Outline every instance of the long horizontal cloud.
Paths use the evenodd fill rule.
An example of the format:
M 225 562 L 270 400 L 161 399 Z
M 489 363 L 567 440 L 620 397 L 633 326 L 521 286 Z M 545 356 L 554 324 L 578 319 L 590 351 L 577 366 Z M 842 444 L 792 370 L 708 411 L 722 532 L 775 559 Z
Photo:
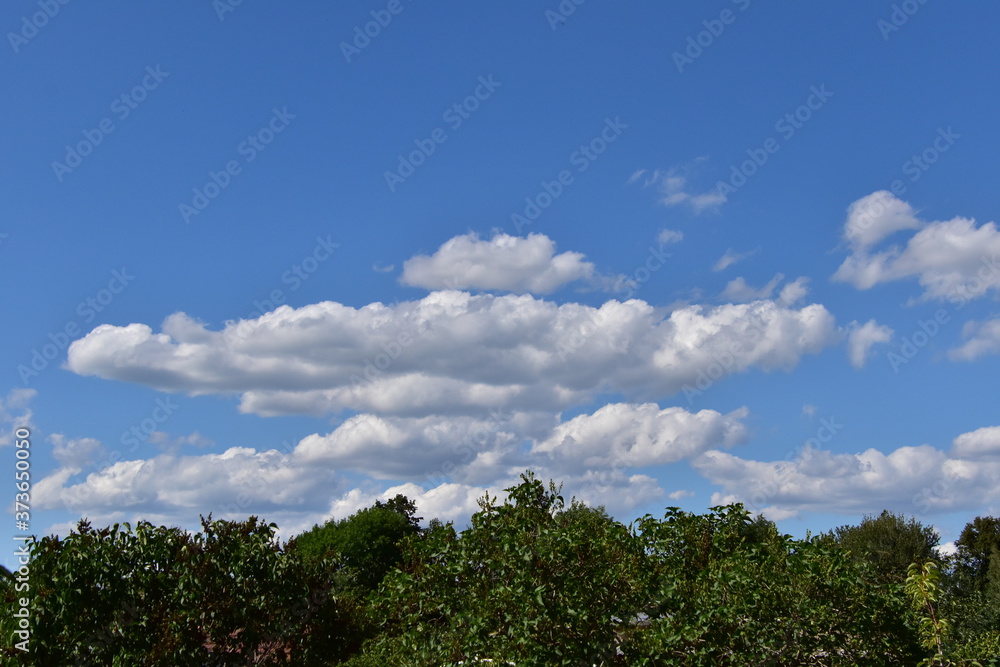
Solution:
M 779 518 L 794 515 L 803 510 L 852 514 L 871 513 L 886 509 L 914 514 L 940 513 L 963 510 L 978 510 L 1000 502 L 1000 427 L 988 427 L 956 437 L 949 452 L 927 445 L 901 447 L 887 454 L 872 448 L 857 454 L 837 453 L 806 446 L 794 460 L 765 462 L 745 459 L 720 451 L 708 451 L 692 463 L 709 481 L 723 486 L 713 497 L 714 502 L 740 501 Z
M 745 439 L 746 408 L 724 415 L 708 409 L 693 413 L 680 408 L 661 409 L 654 404 L 609 404 L 588 415 L 580 415 L 562 424 L 556 416 L 539 413 L 497 413 L 482 419 L 463 417 L 397 418 L 365 414 L 352 417 L 327 435 L 309 435 L 285 451 L 232 447 L 220 454 L 188 455 L 162 454 L 146 460 L 119 461 L 84 476 L 81 471 L 106 456 L 100 443 L 91 439 L 71 440 L 54 435 L 60 468 L 36 483 L 36 503 L 40 509 L 65 509 L 100 516 L 121 512 L 167 517 L 175 523 L 193 520 L 192 510 L 228 515 L 264 514 L 287 517 L 294 526 L 309 525 L 333 516 L 342 517 L 395 489 L 415 499 L 426 517 L 456 518 L 487 490 L 494 493 L 515 481 L 520 470 L 531 468 L 567 483 L 567 492 L 626 511 L 637 503 L 664 495 L 656 481 L 640 472 L 642 468 L 689 459 L 711 449 L 732 447 Z M 353 472 L 384 480 L 399 479 L 420 480 L 424 483 L 389 487 L 369 479 L 366 490 L 346 490 L 342 475 Z
M 256 319 L 230 323 L 221 331 L 212 331 L 180 312 L 167 318 L 160 334 L 143 324 L 98 327 L 69 347 L 67 367 L 78 374 L 139 383 L 165 391 L 242 394 L 242 410 L 260 414 L 335 413 L 346 410 L 416 416 L 430 414 L 481 414 L 487 409 L 558 410 L 586 401 L 597 392 L 611 391 L 646 400 L 674 395 L 718 359 L 739 350 L 726 372 L 741 372 L 753 367 L 769 370 L 793 368 L 804 354 L 815 353 L 841 339 L 832 316 L 821 304 L 792 308 L 767 300 L 713 307 L 689 306 L 667 314 L 640 300 L 610 301 L 597 308 L 572 303 L 558 304 L 528 296 L 476 294 L 437 291 L 418 301 L 387 305 L 376 303 L 357 309 L 329 301 L 294 309 L 285 305 Z

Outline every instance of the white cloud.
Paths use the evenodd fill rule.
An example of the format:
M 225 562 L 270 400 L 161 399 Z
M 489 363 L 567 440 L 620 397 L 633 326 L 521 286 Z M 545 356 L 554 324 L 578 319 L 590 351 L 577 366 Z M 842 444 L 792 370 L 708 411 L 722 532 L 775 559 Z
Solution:
M 519 456 L 521 443 L 526 437 L 549 432 L 558 418 L 550 413 L 517 413 L 505 414 L 495 412 L 493 417 L 478 418 L 462 416 L 445 417 L 434 415 L 417 418 L 383 417 L 370 414 L 361 414 L 350 418 L 327 435 L 314 434 L 303 439 L 295 449 L 295 459 L 312 464 L 327 464 L 364 473 L 379 479 L 407 479 L 450 476 L 459 481 L 489 481 L 524 467 L 524 458 Z
M 679 230 L 667 229 L 663 229 L 659 234 L 657 238 L 658 242 L 661 246 L 668 244 L 678 243 L 682 241 L 684 237 L 683 233 Z
M 689 497 L 692 497 L 696 494 L 692 491 L 686 490 L 678 490 L 668 494 L 668 497 L 673 500 L 678 500 Z
M 863 250 L 881 241 L 895 232 L 908 229 L 919 229 L 922 225 L 910 205 L 896 198 L 889 191 L 877 191 L 852 203 L 849 208 L 844 230 L 844 236 L 854 250 Z
M 426 518 L 468 519 L 481 495 L 516 483 L 519 472 L 530 467 L 542 477 L 565 481 L 567 494 L 623 511 L 663 495 L 655 480 L 640 473 L 626 474 L 623 467 L 643 468 L 693 457 L 711 448 L 729 447 L 744 441 L 746 408 L 724 415 L 707 409 L 694 414 L 680 408 L 661 409 L 655 405 L 614 404 L 559 425 L 557 416 L 542 413 L 498 415 L 479 420 L 466 417 L 387 418 L 357 414 L 327 435 L 311 435 L 283 451 L 232 447 L 220 454 L 186 455 L 163 453 L 149 459 L 112 462 L 86 476 L 81 472 L 106 453 L 98 440 L 51 437 L 60 467 L 35 484 L 35 503 L 39 509 L 64 509 L 93 517 L 154 516 L 174 525 L 191 525 L 198 513 L 213 512 L 224 519 L 254 515 L 283 518 L 279 525 L 294 532 L 333 516 L 339 518 L 400 492 L 415 500 Z M 341 475 L 356 471 L 368 476 L 361 486 L 348 491 Z M 410 482 L 399 486 L 376 480 L 423 479 L 423 486 Z
M 967 322 L 963 327 L 963 336 L 966 340 L 964 344 L 949 351 L 948 355 L 950 359 L 957 360 L 972 361 L 984 355 L 1000 354 L 1000 318 L 982 322 Z
M 745 259 L 750 257 L 759 252 L 759 248 L 743 253 L 738 253 L 730 248 L 715 262 L 712 268 L 713 272 L 720 272 L 733 265 Z
M 91 438 L 69 439 L 62 434 L 52 434 L 48 439 L 53 446 L 52 455 L 61 466 L 79 472 L 107 456 L 107 451 L 98 440 Z
M 63 467 L 37 482 L 34 488 L 34 500 L 39 509 L 65 509 L 96 514 L 115 510 L 161 513 L 173 516 L 189 515 L 193 511 L 202 513 L 239 511 L 251 506 L 260 513 L 289 508 L 317 511 L 325 508 L 331 495 L 339 487 L 332 468 L 308 465 L 276 450 L 257 452 L 250 448 L 233 447 L 222 453 L 197 456 L 176 456 L 164 454 L 145 460 L 120 461 L 87 475 L 83 480 L 74 480 L 78 470 L 74 467 Z
M 724 299 L 740 303 L 766 299 L 770 299 L 784 278 L 784 274 L 778 273 L 766 284 L 760 288 L 756 288 L 748 284 L 743 277 L 738 277 L 728 282 L 725 288 L 720 296 Z M 794 281 L 786 284 L 779 292 L 778 301 L 782 306 L 790 307 L 805 299 L 809 291 L 807 284 L 809 280 L 807 277 L 799 277 Z
M 743 277 L 738 277 L 730 281 L 722 293 L 722 298 L 737 302 L 745 302 L 763 299 L 769 299 L 778 285 L 784 280 L 784 274 L 778 273 L 765 285 L 760 288 L 754 288 L 747 284 Z
M 946 542 L 948 543 L 941 544 L 935 547 L 935 549 L 940 556 L 944 557 L 953 556 L 958 552 L 958 548 L 955 542 Z
M 924 223 L 914 220 L 909 205 L 885 193 L 876 193 L 853 204 L 845 228 L 845 235 L 851 242 L 852 252 L 834 274 L 833 280 L 850 283 L 859 289 L 868 289 L 878 284 L 915 277 L 924 289 L 923 299 L 962 301 L 982 296 L 991 290 L 1000 291 L 1000 232 L 992 221 L 977 227 L 974 220 L 957 217 L 951 220 Z M 911 236 L 903 247 L 894 246 L 872 254 L 870 246 L 895 231 L 917 227 L 919 231 Z M 856 210 L 867 208 L 863 202 L 875 196 L 887 212 L 880 216 L 872 216 L 870 226 L 866 227 L 857 222 L 862 217 Z
M 785 285 L 782 289 L 779 295 L 779 303 L 788 306 L 794 305 L 805 299 L 810 289 L 806 286 L 810 279 L 807 277 L 800 277 L 795 280 Z
M 725 415 L 712 410 L 691 413 L 681 408 L 673 407 L 661 410 L 656 404 L 607 404 L 592 414 L 580 415 L 557 426 L 549 437 L 534 443 L 532 454 L 542 454 L 559 463 L 560 470 L 573 471 L 608 468 L 613 466 L 644 467 L 675 462 L 695 456 L 711 448 L 732 446 L 745 440 L 748 431 L 742 422 L 749 412 L 744 408 Z
M 651 172 L 643 169 L 634 172 L 627 182 L 631 184 L 642 179 L 643 187 L 656 186 L 661 195 L 660 203 L 669 207 L 686 204 L 697 214 L 713 210 L 718 210 L 727 200 L 726 195 L 717 189 L 712 189 L 699 193 L 690 191 L 688 177 L 682 174 L 691 171 L 689 167 L 678 168 L 674 167 L 666 171 L 658 170 Z
M 971 432 L 960 435 L 953 442 L 950 454 L 955 457 L 976 460 L 1000 460 L 1000 426 L 981 428 Z
M 873 319 L 862 325 L 855 321 L 848 325 L 849 332 L 847 345 L 848 355 L 851 365 L 857 369 L 863 368 L 871 356 L 872 347 L 877 344 L 888 343 L 892 338 L 894 332 L 890 327 L 879 324 Z
M 584 261 L 584 255 L 574 252 L 555 253 L 555 242 L 543 234 L 531 234 L 526 237 L 517 237 L 498 232 L 489 240 L 480 239 L 474 232 L 447 240 L 432 256 L 418 255 L 404 262 L 400 283 L 430 289 L 467 289 L 507 291 L 521 293 L 549 293 L 571 282 L 596 278 L 594 264 Z
M 20 428 L 27 428 L 32 431 L 34 427 L 32 419 L 33 415 L 30 404 L 37 394 L 36 390 L 27 388 L 16 388 L 8 392 L 7 396 L 0 399 L 0 447 L 13 445 L 13 430 Z
M 673 395 L 736 345 L 742 349 L 729 374 L 753 368 L 791 370 L 804 354 L 816 353 L 840 339 L 832 315 L 820 304 L 794 309 L 770 301 L 680 308 L 666 315 L 641 300 L 609 301 L 597 308 L 571 303 L 559 305 L 527 296 L 435 292 L 421 300 L 388 306 L 378 303 L 356 309 L 330 301 L 294 309 L 283 306 L 254 320 L 228 323 L 223 331 L 210 331 L 181 313 L 169 318 L 171 333 L 154 333 L 148 325 L 99 326 L 69 347 L 67 367 L 78 374 L 139 383 L 162 390 L 204 394 L 241 394 L 241 410 L 266 415 L 355 411 L 412 416 L 435 414 L 481 415 L 488 410 L 557 411 L 586 402 L 602 391 L 618 392 L 644 400 Z
M 796 460 L 767 462 L 750 460 L 719 451 L 708 451 L 692 463 L 710 481 L 723 487 L 713 498 L 713 503 L 739 501 L 757 509 L 767 507 L 792 516 L 801 511 L 848 513 L 876 513 L 884 509 L 918 514 L 976 510 L 992 502 L 1000 501 L 1000 459 L 998 455 L 998 426 L 959 436 L 948 454 L 928 445 L 899 448 L 887 454 L 874 449 L 856 454 L 842 454 L 806 447 Z

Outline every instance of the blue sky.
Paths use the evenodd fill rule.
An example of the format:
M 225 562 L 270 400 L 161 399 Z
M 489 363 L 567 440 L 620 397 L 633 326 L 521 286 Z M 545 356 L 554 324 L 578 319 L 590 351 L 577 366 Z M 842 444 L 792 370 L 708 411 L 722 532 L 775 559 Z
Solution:
M 65 532 L 78 516 L 196 526 L 198 514 L 264 515 L 289 534 L 401 490 L 418 499 L 422 514 L 463 521 L 484 491 L 502 489 L 528 467 L 565 482 L 565 492 L 606 506 L 623 521 L 676 504 L 695 511 L 741 499 L 797 534 L 852 522 L 887 507 L 935 525 L 947 542 L 975 515 L 1000 512 L 1000 420 L 996 407 L 1000 328 L 996 169 L 996 7 L 935 2 L 768 5 L 752 0 L 693 3 L 509 2 L 487 6 L 412 1 L 279 4 L 206 0 L 177 7 L 142 2 L 110 8 L 52 1 L 6 3 L 0 13 L 5 39 L 0 269 L 5 284 L 3 458 L 14 469 L 13 428 L 32 429 L 32 533 Z M 0 534 L 15 535 L 12 515 Z

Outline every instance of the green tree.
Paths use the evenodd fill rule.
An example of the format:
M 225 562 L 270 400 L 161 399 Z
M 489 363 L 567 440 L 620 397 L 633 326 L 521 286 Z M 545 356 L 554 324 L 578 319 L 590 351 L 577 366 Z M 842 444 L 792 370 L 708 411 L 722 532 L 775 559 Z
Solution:
M 850 552 L 855 559 L 869 562 L 886 581 L 901 583 L 905 579 L 908 566 L 914 562 L 922 562 L 938 558 L 935 548 L 939 541 L 939 536 L 933 528 L 923 525 L 913 517 L 909 518 L 884 510 L 878 517 L 866 515 L 859 526 L 847 525 L 836 528 L 831 535 L 837 543 Z
M 480 511 L 473 515 L 470 527 L 459 535 L 451 526 L 439 526 L 422 539 L 409 541 L 405 566 L 387 577 L 380 589 L 378 610 L 385 616 L 384 633 L 374 647 L 384 664 L 399 664 L 411 667 L 448 665 L 475 660 L 511 661 L 522 667 L 555 667 L 599 664 L 612 658 L 619 633 L 629 623 L 644 596 L 644 588 L 637 583 L 642 558 L 641 549 L 625 526 L 610 519 L 602 509 L 591 509 L 575 502 L 567 509 L 557 489 L 551 483 L 548 488 L 528 471 L 519 485 L 507 489 L 508 497 L 502 504 L 488 496 L 480 500 Z
M 1000 589 L 1000 581 L 994 573 L 991 578 L 991 572 L 1000 572 L 994 564 L 1000 561 L 1000 518 L 978 516 L 964 527 L 955 543 L 958 550 L 957 554 L 960 567 L 965 568 L 973 578 L 977 590 Z
M 336 558 L 343 566 L 338 578 L 341 587 L 356 589 L 363 594 L 374 590 L 387 573 L 401 562 L 402 554 L 401 545 L 405 538 L 419 534 L 419 517 L 415 517 L 415 504 L 401 494 L 386 502 L 376 501 L 374 506 L 361 510 L 347 518 L 339 521 L 331 520 L 299 535 L 294 541 L 293 547 L 309 559 Z
M 647 557 L 646 568 L 655 576 L 649 603 L 644 610 L 648 621 L 633 632 L 625 649 L 630 665 L 649 667 L 661 665 L 785 665 L 866 665 L 909 664 L 920 656 L 916 638 L 907 625 L 908 610 L 904 600 L 890 584 L 868 581 L 866 564 L 858 563 L 828 539 L 795 540 L 779 533 L 771 521 L 752 518 L 740 504 L 713 508 L 708 515 L 695 515 L 670 507 L 662 520 L 647 516 L 638 522 Z
M 955 659 L 977 659 L 984 663 L 1000 664 L 1000 548 L 1000 519 L 992 517 L 977 517 L 965 526 L 956 542 L 957 552 L 952 559 L 940 605 L 943 613 L 952 620 L 952 648 L 948 654 Z
M 349 610 L 343 610 L 329 593 L 329 563 L 308 563 L 284 550 L 275 537 L 276 526 L 252 518 L 244 522 L 211 521 L 203 518 L 201 532 L 196 533 L 139 522 L 134 529 L 127 523 L 94 530 L 85 520 L 67 538 L 45 537 L 30 545 L 31 657 L 4 645 L 3 653 L 8 659 L 36 665 L 182 666 L 193 665 L 284 664 L 318 665 L 351 652 L 353 642 Z

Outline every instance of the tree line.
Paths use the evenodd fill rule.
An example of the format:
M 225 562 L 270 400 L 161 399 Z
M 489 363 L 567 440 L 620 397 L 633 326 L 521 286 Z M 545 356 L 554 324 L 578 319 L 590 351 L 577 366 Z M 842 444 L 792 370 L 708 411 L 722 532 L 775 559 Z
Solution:
M 485 495 L 465 531 L 434 519 L 423 529 L 414 502 L 400 495 L 281 542 L 276 526 L 257 519 L 223 521 L 204 516 L 198 533 L 144 522 L 96 528 L 83 519 L 67 537 L 44 537 L 31 543 L 27 593 L 17 590 L 10 572 L 0 571 L 2 664 L 136 666 L 271 665 L 373 667 L 514 664 L 519 667 L 771 665 L 1000 665 L 1000 518 L 978 516 L 962 530 L 954 556 L 939 555 L 937 532 L 914 519 L 889 512 L 799 540 L 779 532 L 773 522 L 752 515 L 739 504 L 715 507 L 701 515 L 667 507 L 662 517 L 647 516 L 625 526 L 602 509 L 562 498 L 559 488 L 526 472 L 503 500 Z M 30 651 L 17 650 L 15 610 L 27 594 Z

